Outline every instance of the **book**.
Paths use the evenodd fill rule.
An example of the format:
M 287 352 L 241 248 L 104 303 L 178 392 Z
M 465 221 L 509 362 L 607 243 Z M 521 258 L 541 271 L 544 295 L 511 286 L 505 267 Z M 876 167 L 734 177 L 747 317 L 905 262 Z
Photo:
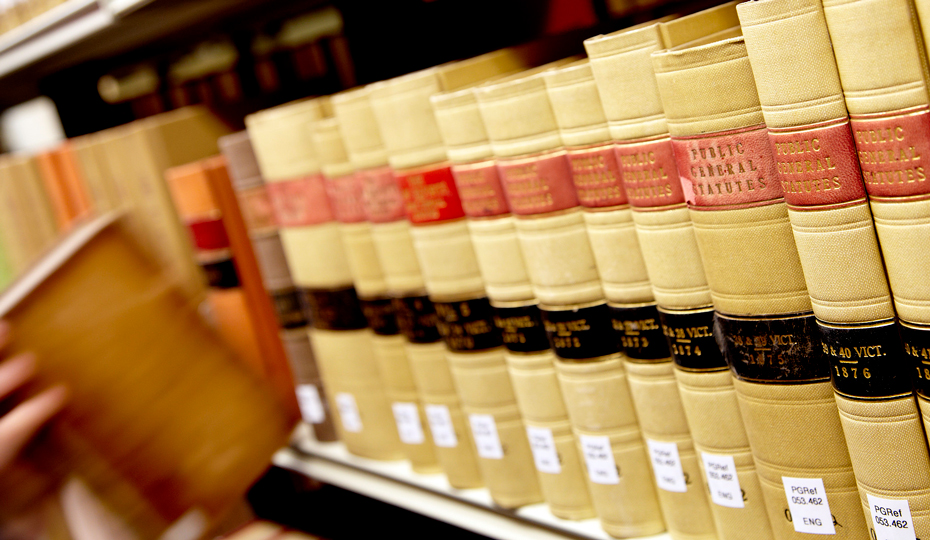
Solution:
M 335 218 L 339 223 L 342 240 L 363 312 L 374 334 L 372 342 L 387 396 L 390 401 L 401 443 L 414 472 L 433 473 L 441 471 L 426 422 L 425 410 L 419 401 L 416 386 L 404 348 L 404 339 L 400 332 L 371 235 L 370 226 L 366 219 L 362 199 L 362 187 L 346 152 L 337 119 L 327 118 L 314 123 L 311 138 L 319 155 L 327 193 Z
M 243 219 L 248 230 L 265 289 L 271 300 L 280 336 L 295 385 L 293 390 L 296 395 L 303 420 L 311 425 L 316 439 L 323 442 L 336 440 L 336 433 L 325 392 L 309 339 L 308 319 L 289 270 L 268 194 L 247 132 L 243 131 L 220 138 L 219 145 L 226 159 L 230 177 L 236 192 Z
M 771 527 L 729 369 L 713 336 L 714 314 L 710 292 L 678 174 L 650 57 L 652 52 L 686 43 L 739 24 L 733 2 L 689 16 L 652 22 L 585 41 L 591 68 L 619 164 L 622 179 L 658 309 L 658 318 L 663 336 L 653 336 L 661 343 L 665 337 L 674 366 L 682 403 L 711 497 L 711 506 L 718 535 L 722 539 L 741 539 L 748 529 L 758 538 L 772 538 Z M 733 483 L 720 483 L 722 475 L 736 473 Z M 632 335 L 626 337 L 633 343 L 642 336 Z M 651 338 L 631 324 L 630 328 Z
M 867 133 L 908 120 L 920 122 L 919 112 L 906 105 L 902 116 L 896 101 L 910 96 L 925 107 L 928 100 L 919 40 L 908 3 L 889 5 L 865 2 L 829 3 L 799 1 L 792 3 L 773 2 L 756 9 L 739 11 L 747 23 L 746 41 L 795 236 L 820 333 L 824 355 L 830 360 L 833 386 L 867 524 L 873 528 L 872 535 L 886 535 L 882 515 L 875 516 L 875 506 L 890 498 L 908 507 L 911 514 L 910 533 L 921 537 L 930 525 L 923 516 L 928 502 L 912 495 L 930 488 L 930 456 L 920 434 L 919 412 L 912 390 L 911 364 L 902 347 L 885 270 L 892 276 L 896 265 L 884 264 L 870 209 L 868 196 L 901 195 L 894 190 L 882 192 L 882 180 L 895 177 L 886 164 L 875 168 L 879 149 Z M 802 65 L 819 73 L 818 83 L 802 89 L 785 86 L 777 75 L 791 73 Z M 772 44 L 801 47 L 806 53 L 795 58 L 777 58 L 768 51 Z M 901 67 L 890 71 L 871 62 L 892 56 Z M 867 46 L 860 40 L 876 31 L 888 36 L 887 40 Z M 894 463 L 906 453 L 907 468 L 878 465 Z M 887 436 L 899 443 L 892 449 L 880 441 Z M 847 105 L 853 114 L 871 113 L 853 120 L 847 116 Z
M 600 469 L 599 481 L 622 486 L 629 504 L 638 505 L 637 519 L 613 524 L 613 534 L 641 534 L 661 527 L 661 514 L 672 534 L 713 535 L 713 525 L 703 489 L 669 491 L 655 488 L 646 438 L 665 439 L 670 430 L 687 442 L 687 427 L 680 410 L 672 372 L 647 399 L 663 400 L 663 414 L 645 417 L 644 394 L 638 393 L 613 328 L 609 308 L 601 285 L 596 260 L 573 182 L 570 164 L 546 88 L 544 71 L 498 81 L 476 89 L 479 106 L 498 162 L 502 183 L 516 218 L 517 231 L 551 344 L 559 359 L 556 364 L 569 413 L 585 453 L 590 476 Z M 620 475 L 608 474 L 611 467 L 590 458 L 599 454 L 598 450 L 607 450 L 621 471 Z M 691 478 L 700 481 L 697 461 L 691 460 Z M 688 515 L 688 521 L 674 522 L 674 515 Z
M 473 84 L 495 74 L 513 69 L 509 53 L 502 51 L 414 73 L 374 85 L 371 94 L 372 107 L 388 151 L 388 159 L 402 193 L 415 251 L 421 267 L 426 290 L 435 307 L 438 330 L 448 349 L 446 354 L 457 389 L 470 423 L 484 480 L 495 502 L 501 506 L 512 508 L 539 502 L 542 498 L 529 444 L 507 371 L 502 338 L 493 321 L 493 314 L 478 267 L 464 212 L 429 99 L 432 94 Z
M 730 35 L 715 36 L 699 43 L 652 54 L 653 63 L 677 163 L 716 312 L 715 331 L 730 368 L 775 538 L 794 538 L 806 533 L 837 534 L 845 538 L 864 538 L 867 533 L 856 490 L 855 481 L 830 383 L 830 365 L 820 353 L 819 337 L 781 185 L 777 180 L 777 165 L 769 140 L 745 44 L 737 29 Z M 815 490 L 819 496 L 808 506 L 809 498 L 790 498 Z M 719 92 L 726 92 L 728 100 L 712 99 Z
M 331 410 L 336 413 L 340 438 L 352 453 L 373 459 L 396 460 L 403 457 L 372 344 L 372 331 L 368 326 L 359 303 L 339 230 L 325 191 L 325 183 L 311 136 L 310 125 L 323 117 L 324 102 L 318 99 L 296 102 L 265 110 L 246 117 L 246 124 L 280 232 L 280 237 L 292 276 L 310 313 L 310 341 L 326 388 Z
M 435 310 L 424 289 L 424 282 L 406 218 L 402 193 L 395 181 L 370 100 L 370 89 L 363 87 L 333 96 L 333 107 L 348 154 L 362 185 L 364 211 L 371 228 L 372 239 L 390 296 L 400 330 L 406 342 L 405 347 L 420 400 L 424 405 L 438 460 L 450 484 L 461 489 L 483 486 L 477 455 L 462 405 L 454 385 L 442 341 L 437 328 Z
M 286 443 L 292 425 L 271 388 L 253 376 L 230 353 L 194 310 L 170 272 L 165 272 L 116 217 L 109 215 L 78 227 L 0 297 L 0 315 L 14 328 L 7 355 L 30 351 L 36 355 L 37 376 L 17 399 L 61 383 L 69 387 L 69 403 L 3 478 L 2 513 L 6 516 L 37 508 L 41 500 L 79 482 L 141 537 L 154 537 L 184 515 L 206 528 L 220 519 L 269 465 L 272 454 Z
M 544 499 L 553 515 L 565 519 L 581 519 L 594 517 L 593 491 L 605 523 L 609 523 L 616 512 L 610 492 L 615 488 L 590 483 L 584 467 L 577 440 L 573 433 L 554 367 L 554 358 L 540 318 L 513 221 L 500 183 L 487 134 L 472 89 L 467 88 L 434 94 L 430 100 L 451 166 L 452 172 L 461 199 L 477 261 L 494 314 L 494 324 L 501 332 L 506 351 L 505 358 L 516 401 L 525 424 Z

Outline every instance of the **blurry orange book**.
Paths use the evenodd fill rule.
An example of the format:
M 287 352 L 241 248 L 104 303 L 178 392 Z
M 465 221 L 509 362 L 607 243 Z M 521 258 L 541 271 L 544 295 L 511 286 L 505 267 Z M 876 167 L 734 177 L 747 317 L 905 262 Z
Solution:
M 64 384 L 71 390 L 68 405 L 11 469 L 0 473 L 0 521 L 37 507 L 38 501 L 57 492 L 66 480 L 80 479 L 108 509 L 145 538 L 153 538 L 173 522 L 195 510 L 211 524 L 242 496 L 253 481 L 269 466 L 272 454 L 286 443 L 293 423 L 274 390 L 238 362 L 200 317 L 170 272 L 165 272 L 132 237 L 122 220 L 110 215 L 80 226 L 0 296 L 0 318 L 9 320 L 14 331 L 8 355 L 32 350 L 37 356 L 37 379 L 23 394 L 32 394 L 55 384 Z

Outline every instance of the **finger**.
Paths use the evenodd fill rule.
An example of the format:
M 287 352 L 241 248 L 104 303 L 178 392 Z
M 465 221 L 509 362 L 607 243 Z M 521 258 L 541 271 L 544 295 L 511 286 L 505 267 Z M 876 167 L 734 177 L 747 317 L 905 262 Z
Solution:
M 9 360 L 0 363 L 0 399 L 4 398 L 23 385 L 35 374 L 36 366 L 34 354 L 28 354 L 19 355 Z
M 0 471 L 10 464 L 20 451 L 39 430 L 56 414 L 63 408 L 67 400 L 68 393 L 65 387 L 57 386 L 29 399 L 16 407 L 6 415 L 0 418 Z

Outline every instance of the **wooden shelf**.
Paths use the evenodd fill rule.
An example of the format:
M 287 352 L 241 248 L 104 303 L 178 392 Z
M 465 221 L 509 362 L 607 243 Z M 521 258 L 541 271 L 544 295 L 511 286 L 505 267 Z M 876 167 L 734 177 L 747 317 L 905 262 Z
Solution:
M 545 504 L 535 504 L 512 511 L 495 506 L 486 489 L 457 490 L 451 487 L 442 474 L 424 475 L 414 473 L 407 462 L 386 462 L 371 460 L 351 455 L 341 443 L 321 443 L 314 440 L 304 431 L 300 431 L 293 448 L 282 450 L 274 456 L 275 465 L 360 494 L 493 538 L 504 540 L 563 540 L 567 538 L 578 538 L 588 540 L 607 540 L 612 539 L 601 529 L 598 520 L 568 521 L 557 518 L 551 514 Z M 672 540 L 667 533 L 641 540 Z

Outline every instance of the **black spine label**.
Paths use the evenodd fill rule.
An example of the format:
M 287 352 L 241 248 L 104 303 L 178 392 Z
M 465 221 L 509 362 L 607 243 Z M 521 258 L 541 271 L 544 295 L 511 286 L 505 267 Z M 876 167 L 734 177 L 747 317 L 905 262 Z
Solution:
M 715 317 L 715 336 L 724 352 L 727 363 L 736 376 L 746 381 L 777 383 L 796 383 L 830 379 L 830 362 L 822 355 L 817 325 L 813 315 L 764 319 L 745 319 L 726 316 L 717 313 Z
M 441 339 L 437 326 L 437 318 L 433 303 L 425 296 L 394 298 L 393 300 L 398 325 L 401 333 L 412 343 L 433 343 Z
M 904 395 L 912 392 L 912 384 L 907 374 L 907 366 L 902 349 L 897 326 L 892 320 L 886 323 L 866 326 L 842 327 L 820 324 L 822 353 L 830 359 L 833 385 L 837 393 L 856 398 L 876 399 Z
M 326 330 L 352 330 L 365 328 L 367 324 L 358 299 L 354 287 L 332 290 L 302 290 L 302 295 L 310 315 L 310 323 L 314 328 Z
M 601 357 L 619 352 L 613 333 L 608 306 L 604 303 L 589 307 L 564 310 L 557 310 L 541 306 L 540 309 L 550 344 L 557 356 L 567 359 L 583 359 Z
M 687 371 L 716 371 L 727 369 L 727 363 L 713 333 L 714 323 L 714 312 L 712 308 L 683 312 L 670 312 L 660 311 L 661 324 L 673 359 L 677 366 Z
M 539 352 L 550 348 L 548 339 L 538 306 L 534 305 L 513 307 L 495 307 L 494 323 L 501 332 L 504 344 L 510 351 L 522 353 Z
M 360 300 L 363 313 L 369 325 L 376 335 L 396 335 L 400 333 L 393 303 L 391 299 L 385 298 L 379 299 L 364 299 Z
M 447 345 L 452 351 L 463 352 L 484 350 L 502 346 L 503 342 L 500 332 L 494 324 L 494 311 L 487 297 L 453 302 L 438 302 L 434 303 L 437 316 L 437 326 L 441 336 Z
M 225 289 L 239 287 L 240 283 L 236 267 L 233 258 L 228 258 L 217 261 L 200 264 L 206 275 L 207 281 L 210 287 Z
M 671 357 L 662 330 L 659 313 L 655 305 L 648 306 L 629 307 L 608 306 L 611 318 L 611 323 L 617 339 L 618 346 L 631 360 L 650 361 L 665 360 Z
M 286 329 L 297 328 L 305 326 L 309 323 L 298 292 L 294 287 L 288 288 L 269 292 L 270 297 L 280 326 Z
M 930 399 L 930 326 L 918 325 L 902 322 L 900 326 L 900 331 L 905 355 L 911 360 L 911 369 L 917 371 L 912 379 L 915 390 L 923 397 Z

